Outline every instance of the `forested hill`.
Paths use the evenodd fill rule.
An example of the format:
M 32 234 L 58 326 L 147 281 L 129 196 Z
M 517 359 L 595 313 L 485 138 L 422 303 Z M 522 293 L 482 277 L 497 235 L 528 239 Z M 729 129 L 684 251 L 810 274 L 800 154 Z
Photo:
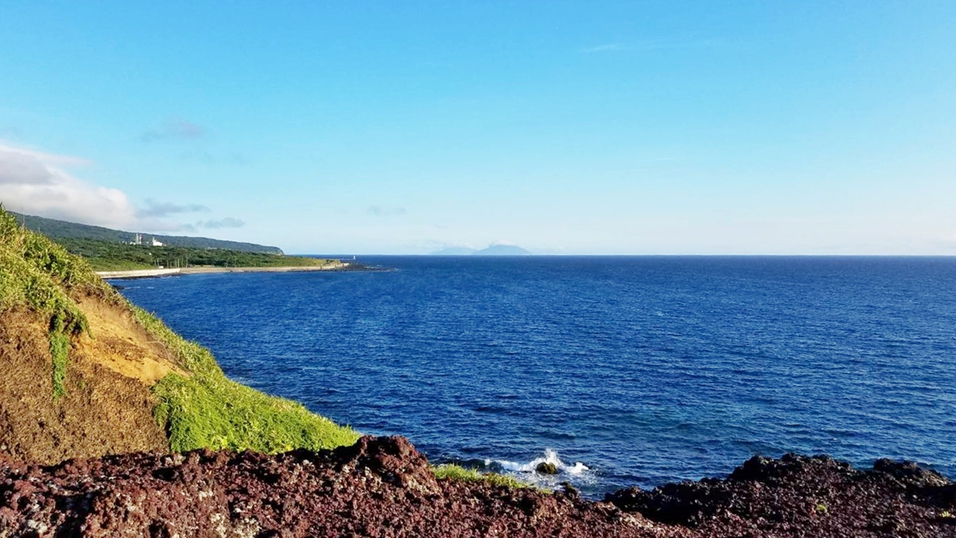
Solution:
M 33 231 L 39 232 L 55 240 L 72 239 L 85 239 L 121 243 L 128 243 L 134 240 L 138 232 L 130 232 L 34 216 L 26 215 L 10 212 L 27 228 Z M 277 247 L 200 237 L 170 236 L 140 233 L 141 238 L 144 243 L 150 243 L 153 238 L 167 246 L 178 247 L 223 249 L 244 252 L 274 254 L 283 254 L 282 250 Z

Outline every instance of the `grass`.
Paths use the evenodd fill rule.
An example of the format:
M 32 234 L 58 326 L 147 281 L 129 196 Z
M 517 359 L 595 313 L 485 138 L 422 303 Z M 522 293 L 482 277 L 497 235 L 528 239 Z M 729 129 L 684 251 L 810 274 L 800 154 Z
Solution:
M 26 308 L 35 312 L 48 327 L 49 348 L 52 359 L 53 398 L 64 396 L 72 338 L 89 331 L 87 320 L 73 298 L 91 295 L 130 311 L 151 337 L 165 346 L 173 359 L 186 375 L 169 374 L 152 387 L 158 401 L 153 414 L 168 434 L 170 450 L 181 451 L 201 448 L 250 450 L 272 453 L 301 448 L 315 450 L 353 444 L 360 435 L 350 428 L 336 425 L 330 420 L 310 412 L 298 403 L 270 396 L 230 380 L 224 374 L 209 351 L 178 336 L 157 318 L 132 305 L 95 274 L 89 263 L 43 236 L 29 231 L 20 226 L 14 217 L 0 207 L 0 314 L 18 308 Z
M 433 467 L 432 471 L 438 479 L 448 479 L 466 482 L 486 482 L 495 485 L 508 487 L 513 489 L 528 488 L 533 487 L 528 484 L 522 482 L 512 477 L 493 473 L 482 473 L 474 469 L 467 469 L 458 465 L 450 464 L 442 464 L 437 466 Z
M 152 337 L 174 352 L 177 364 L 191 375 L 169 374 L 152 388 L 159 401 L 154 413 L 157 420 L 166 429 L 172 451 L 183 451 L 204 447 L 277 453 L 299 448 L 318 450 L 353 444 L 360 435 L 350 428 L 339 426 L 327 418 L 311 413 L 302 405 L 292 401 L 270 396 L 230 380 L 225 376 L 209 351 L 178 336 L 153 315 L 131 305 L 136 318 Z
M 300 404 L 270 396 L 222 377 L 217 379 L 206 376 L 183 376 L 171 373 L 153 387 L 160 401 L 155 410 L 156 419 L 167 428 L 171 450 L 183 451 L 204 447 L 216 449 L 249 450 L 268 453 L 284 452 L 297 448 L 306 448 L 314 451 L 352 444 L 358 439 L 358 434 L 349 428 L 338 426 L 328 419 L 311 413 Z
M 0 207 L 0 313 L 19 308 L 27 308 L 37 313 L 47 325 L 50 349 L 52 357 L 53 398 L 57 398 L 65 394 L 64 384 L 69 356 L 70 338 L 88 330 L 87 320 L 73 299 L 75 294 L 93 294 L 106 298 L 115 293 L 94 274 L 89 264 L 65 250 L 45 237 L 22 228 L 14 217 Z
M 52 392 L 54 400 L 66 394 L 65 383 L 69 356 L 70 340 L 69 336 L 62 332 L 55 332 L 50 334 L 49 338 L 52 361 L 52 384 L 53 388 Z
M 221 249 L 186 247 L 134 245 L 103 240 L 68 238 L 60 240 L 64 247 L 71 253 L 85 257 L 96 271 L 106 271 L 148 269 L 160 267 L 305 267 L 326 265 L 330 260 L 276 254 L 258 253 Z

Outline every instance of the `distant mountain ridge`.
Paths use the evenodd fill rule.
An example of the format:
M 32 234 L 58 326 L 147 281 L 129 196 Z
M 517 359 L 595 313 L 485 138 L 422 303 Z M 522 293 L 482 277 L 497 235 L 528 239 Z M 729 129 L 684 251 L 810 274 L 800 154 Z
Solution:
M 513 245 L 496 244 L 498 245 L 492 245 L 486 248 L 473 253 L 473 255 L 482 256 L 518 256 L 531 255 L 531 252 L 521 247 Z
M 531 252 L 521 247 L 514 245 L 497 244 L 491 245 L 484 249 L 478 250 L 467 247 L 447 247 L 435 252 L 430 255 L 441 256 L 461 256 L 465 255 L 488 256 L 518 256 L 531 255 Z
M 466 247 L 446 247 L 438 251 L 431 253 L 431 255 L 442 256 L 456 256 L 469 255 L 473 254 L 478 251 L 474 249 Z
M 275 254 L 285 254 L 279 247 L 201 237 L 172 236 L 116 230 L 98 226 L 87 225 L 54 219 L 9 212 L 29 230 L 39 232 L 53 239 L 88 239 L 120 243 L 128 243 L 135 240 L 138 234 L 144 243 L 148 244 L 154 239 L 168 246 L 181 247 L 222 249 L 254 253 Z

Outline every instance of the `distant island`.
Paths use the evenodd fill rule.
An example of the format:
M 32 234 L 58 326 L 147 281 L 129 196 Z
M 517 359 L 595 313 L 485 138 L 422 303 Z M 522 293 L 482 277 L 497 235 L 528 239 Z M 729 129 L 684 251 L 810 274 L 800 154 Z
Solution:
M 429 255 L 442 256 L 456 256 L 471 255 L 476 253 L 478 250 L 466 247 L 447 247 L 432 253 Z
M 521 247 L 513 245 L 498 244 L 496 245 L 492 245 L 486 248 L 473 253 L 473 255 L 484 256 L 518 256 L 531 255 L 531 252 Z
M 430 255 L 441 256 L 461 256 L 465 255 L 488 256 L 522 256 L 531 255 L 531 252 L 519 246 L 503 244 L 494 244 L 480 250 L 464 247 L 447 247 L 433 253 Z

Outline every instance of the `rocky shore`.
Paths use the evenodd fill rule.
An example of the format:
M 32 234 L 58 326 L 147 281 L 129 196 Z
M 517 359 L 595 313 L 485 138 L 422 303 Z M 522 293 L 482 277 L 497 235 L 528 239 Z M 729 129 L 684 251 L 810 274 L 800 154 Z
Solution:
M 433 537 L 509 536 L 722 537 L 917 537 L 956 536 L 956 485 L 936 473 L 909 463 L 878 462 L 873 470 L 861 471 L 827 457 L 786 456 L 778 461 L 753 457 L 726 479 L 675 484 L 649 491 L 630 489 L 608 495 L 604 503 L 582 500 L 572 491 L 546 492 L 435 478 L 425 458 L 403 438 L 364 438 L 354 446 L 316 453 L 300 450 L 274 456 L 203 450 L 180 454 L 134 454 L 64 462 L 54 466 L 26 465 L 0 459 L 0 536 L 84 536 L 387 537 L 410 536 Z
M 473 477 L 437 479 L 426 459 L 403 438 L 360 438 L 353 430 L 311 413 L 300 404 L 267 395 L 227 379 L 210 352 L 178 336 L 155 317 L 133 306 L 92 272 L 88 264 L 43 237 L 28 232 L 0 208 L 0 361 L 6 372 L 0 379 L 0 537 L 144 536 L 157 537 L 531 537 L 956 537 L 956 485 L 938 474 L 909 463 L 880 462 L 866 472 L 826 457 L 785 456 L 777 461 L 753 457 L 726 479 L 672 484 L 650 491 L 631 489 L 615 492 L 599 503 L 582 499 L 572 489 L 552 493 L 526 488 L 511 488 Z M 278 453 L 212 451 L 224 447 Z

